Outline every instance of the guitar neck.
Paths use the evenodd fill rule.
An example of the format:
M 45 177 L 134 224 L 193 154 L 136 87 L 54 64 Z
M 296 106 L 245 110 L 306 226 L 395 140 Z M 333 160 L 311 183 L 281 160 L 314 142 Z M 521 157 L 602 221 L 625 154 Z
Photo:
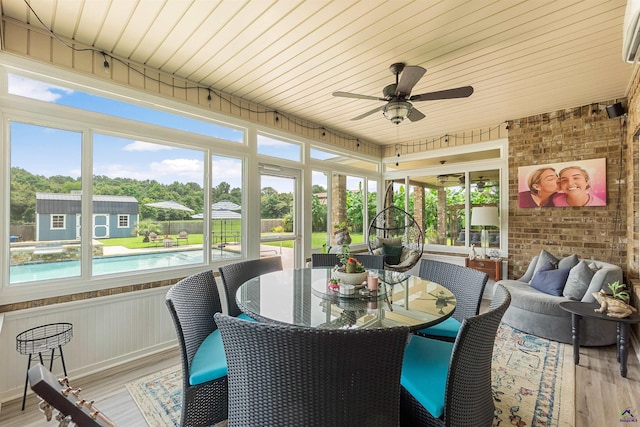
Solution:
M 92 401 L 87 401 L 79 397 L 79 390 L 74 390 L 69 384 L 59 380 L 48 370 L 38 363 L 28 370 L 28 376 L 31 389 L 41 398 L 65 416 L 70 416 L 73 422 L 80 427 L 116 427 L 115 424 L 94 407 Z

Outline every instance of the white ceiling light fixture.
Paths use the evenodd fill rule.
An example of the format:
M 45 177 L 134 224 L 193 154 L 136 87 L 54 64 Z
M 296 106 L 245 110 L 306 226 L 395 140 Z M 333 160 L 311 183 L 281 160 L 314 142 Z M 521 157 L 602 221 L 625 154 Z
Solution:
M 385 105 L 383 109 L 383 113 L 385 117 L 393 123 L 397 125 L 401 123 L 410 113 L 412 109 L 412 104 L 408 102 L 404 101 L 392 101 Z

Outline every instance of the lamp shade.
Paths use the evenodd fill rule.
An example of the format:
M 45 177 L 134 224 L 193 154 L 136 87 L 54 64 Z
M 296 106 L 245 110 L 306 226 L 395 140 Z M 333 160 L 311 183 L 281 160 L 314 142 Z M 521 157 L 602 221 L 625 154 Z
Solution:
M 499 226 L 498 208 L 494 206 L 487 207 L 473 207 L 471 214 L 471 226 Z

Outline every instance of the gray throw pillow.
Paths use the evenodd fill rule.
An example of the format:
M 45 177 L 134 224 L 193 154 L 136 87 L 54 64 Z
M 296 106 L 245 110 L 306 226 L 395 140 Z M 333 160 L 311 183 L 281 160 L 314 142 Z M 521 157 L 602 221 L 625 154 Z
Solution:
M 563 292 L 564 296 L 572 300 L 581 301 L 588 288 L 595 273 L 589 266 L 586 261 L 582 260 L 570 270 Z
M 543 249 L 540 254 L 535 268 L 534 271 L 534 278 L 539 269 L 548 262 L 552 264 L 556 269 L 559 261 L 554 255 Z
M 557 269 L 570 268 L 572 268 L 576 266 L 579 262 L 580 261 L 577 255 L 576 254 L 572 254 L 559 260 Z

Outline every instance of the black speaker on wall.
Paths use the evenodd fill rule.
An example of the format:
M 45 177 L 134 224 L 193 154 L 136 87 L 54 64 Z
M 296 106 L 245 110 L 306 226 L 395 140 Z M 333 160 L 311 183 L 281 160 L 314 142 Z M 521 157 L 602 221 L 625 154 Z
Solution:
M 625 114 L 624 108 L 620 102 L 614 104 L 606 106 L 606 110 L 609 118 L 615 118 L 621 116 Z

